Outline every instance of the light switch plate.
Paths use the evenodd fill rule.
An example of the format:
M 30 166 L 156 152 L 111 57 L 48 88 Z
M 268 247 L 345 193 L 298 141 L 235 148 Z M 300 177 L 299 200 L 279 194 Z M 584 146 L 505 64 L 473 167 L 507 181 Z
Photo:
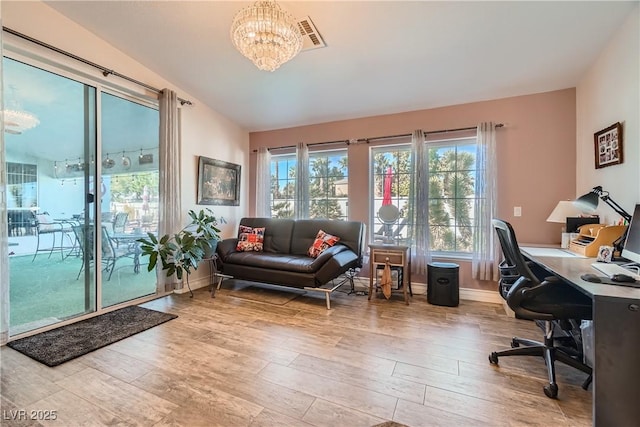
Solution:
M 522 208 L 519 206 L 515 206 L 514 209 L 514 216 L 517 217 L 521 217 L 522 215 Z

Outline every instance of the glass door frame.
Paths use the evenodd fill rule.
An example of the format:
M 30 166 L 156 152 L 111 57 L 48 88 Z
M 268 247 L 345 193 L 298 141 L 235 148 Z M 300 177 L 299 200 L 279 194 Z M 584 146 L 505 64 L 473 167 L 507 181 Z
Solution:
M 102 175 L 102 166 L 97 159 L 102 159 L 101 116 L 101 93 L 106 92 L 143 105 L 152 106 L 157 110 L 158 106 L 157 101 L 145 92 L 139 86 L 123 82 L 111 85 L 99 76 L 99 72 L 93 67 L 77 62 L 39 46 L 31 44 L 23 40 L 3 37 L 1 51 L 3 56 L 43 70 L 78 82 L 95 89 L 95 143 L 93 149 L 95 157 L 93 172 L 94 180 L 94 193 L 97 189 L 99 180 Z M 92 283 L 85 282 L 85 286 L 95 286 L 95 306 L 93 311 L 46 326 L 13 335 L 7 321 L 8 335 L 8 342 L 83 320 L 128 306 L 143 303 L 167 295 L 159 292 L 157 286 L 154 294 L 145 296 L 102 308 L 102 264 L 100 255 L 102 240 L 101 232 L 95 232 L 94 240 L 94 258 L 93 269 L 90 273 L 93 279 Z M 85 198 L 85 210 L 84 221 L 88 220 L 89 214 L 87 207 L 92 206 L 92 215 L 96 221 L 100 221 L 101 204 L 100 197 L 94 197 L 94 203 L 88 203 Z M 84 173 L 85 186 L 89 184 L 89 173 Z M 90 166 L 91 159 L 89 154 L 89 159 L 85 159 Z M 85 189 L 85 196 L 89 191 L 88 185 Z M 89 293 L 85 291 L 85 298 L 89 298 Z M 11 309 L 9 300 L 7 308 Z M 85 303 L 90 305 L 90 300 Z

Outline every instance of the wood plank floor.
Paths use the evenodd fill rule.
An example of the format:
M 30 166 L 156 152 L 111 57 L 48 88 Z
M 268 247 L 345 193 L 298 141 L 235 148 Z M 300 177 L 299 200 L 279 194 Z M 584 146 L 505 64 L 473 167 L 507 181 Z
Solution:
M 554 401 L 543 395 L 546 373 L 542 358 L 516 357 L 501 359 L 499 368 L 489 364 L 487 356 L 493 350 L 508 348 L 512 335 L 540 339 L 541 331 L 531 322 L 507 318 L 500 305 L 465 301 L 455 308 L 428 305 L 425 295 L 415 295 L 410 306 L 405 306 L 398 295 L 387 301 L 381 296 L 369 302 L 366 297 L 334 292 L 331 311 L 326 310 L 323 295 L 268 287 L 255 287 L 228 280 L 213 300 L 205 289 L 197 290 L 193 299 L 185 295 L 174 295 L 146 303 L 146 307 L 177 314 L 179 318 L 54 368 L 48 368 L 5 346 L 0 350 L 2 426 L 98 426 L 102 425 L 147 426 L 370 426 L 389 420 L 412 426 L 591 426 L 591 392 L 580 389 L 584 375 L 558 363 L 559 399 Z M 16 411 L 56 411 L 56 420 L 11 420 Z

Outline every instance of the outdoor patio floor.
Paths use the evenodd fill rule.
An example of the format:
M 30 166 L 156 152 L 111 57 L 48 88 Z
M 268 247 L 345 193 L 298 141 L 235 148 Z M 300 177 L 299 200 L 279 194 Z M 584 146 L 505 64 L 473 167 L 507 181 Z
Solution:
M 51 256 L 46 252 L 40 252 L 34 260 L 33 255 L 35 247 L 31 244 L 29 237 L 21 237 L 19 245 L 8 248 L 15 253 L 9 257 L 10 297 L 10 333 L 13 335 L 66 319 L 93 310 L 95 306 L 95 279 L 92 279 L 89 297 L 85 298 L 84 272 L 78 277 L 82 264 L 82 257 L 78 254 L 71 254 L 63 259 L 60 252 L 54 252 Z M 148 272 L 144 263 L 141 267 L 139 273 L 134 273 L 133 258 L 123 258 L 118 260 L 110 280 L 107 280 L 108 274 L 103 274 L 102 306 L 105 307 L 154 293 L 156 288 L 155 271 Z M 85 309 L 88 302 L 89 310 Z

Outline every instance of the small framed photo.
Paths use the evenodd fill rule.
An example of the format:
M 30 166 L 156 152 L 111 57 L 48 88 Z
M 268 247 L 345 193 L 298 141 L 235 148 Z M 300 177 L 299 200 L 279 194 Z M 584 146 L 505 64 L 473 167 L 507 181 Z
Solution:
M 240 188 L 241 166 L 223 161 L 200 156 L 199 158 L 197 204 L 202 205 L 221 205 L 238 206 L 240 198 Z
M 622 125 L 618 122 L 594 134 L 595 154 L 595 168 L 597 169 L 613 165 L 623 163 L 623 152 L 622 129 Z
M 615 249 L 611 246 L 600 246 L 598 252 L 597 257 L 597 261 L 599 262 L 603 262 L 607 263 L 611 262 L 614 250 Z

